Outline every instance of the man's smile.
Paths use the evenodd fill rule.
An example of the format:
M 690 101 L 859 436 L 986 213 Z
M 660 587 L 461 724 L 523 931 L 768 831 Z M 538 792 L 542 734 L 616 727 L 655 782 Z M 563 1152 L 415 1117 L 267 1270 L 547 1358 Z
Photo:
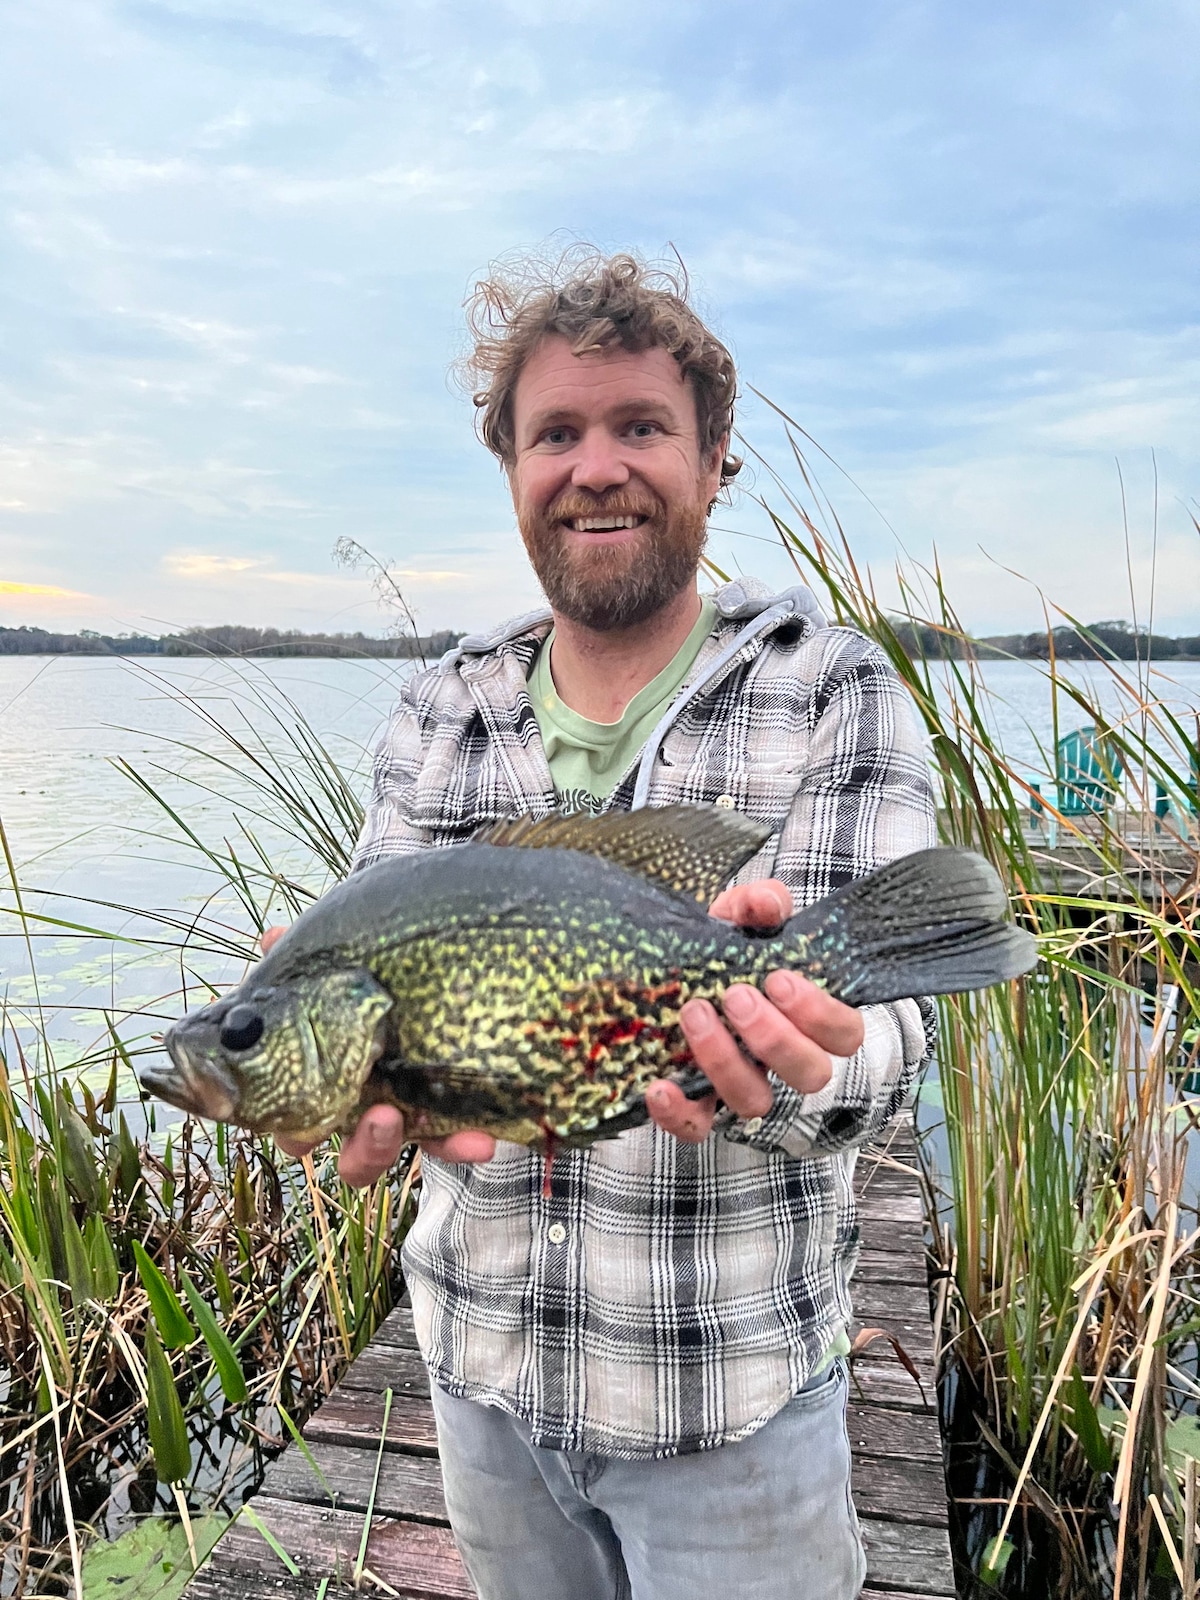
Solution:
M 643 514 L 628 514 L 627 515 L 580 517 L 566 519 L 566 525 L 578 532 L 598 532 L 631 529 L 641 526 L 647 519 Z

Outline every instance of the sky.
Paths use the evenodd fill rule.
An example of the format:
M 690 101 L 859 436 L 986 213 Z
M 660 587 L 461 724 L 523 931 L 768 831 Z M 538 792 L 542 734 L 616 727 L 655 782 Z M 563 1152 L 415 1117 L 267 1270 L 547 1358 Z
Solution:
M 448 374 L 464 345 L 463 296 L 498 256 L 578 239 L 686 261 L 698 306 L 736 355 L 743 391 L 738 424 L 763 464 L 714 520 L 713 559 L 782 587 L 795 578 L 762 506 L 801 484 L 771 399 L 817 443 L 810 453 L 835 514 L 886 594 L 897 557 L 938 564 L 961 617 L 979 633 L 1038 626 L 1042 593 L 1085 620 L 1150 616 L 1163 632 L 1200 633 L 1200 318 L 1197 297 L 1200 158 L 1200 10 L 1186 0 L 959 3 L 630 0 L 42 0 L 4 8 L 0 93 L 0 624 L 153 632 L 222 622 L 381 633 L 388 625 L 365 576 L 334 564 L 333 543 L 347 534 L 393 564 L 423 628 L 476 628 L 537 603 L 499 468 L 473 436 L 473 407 Z

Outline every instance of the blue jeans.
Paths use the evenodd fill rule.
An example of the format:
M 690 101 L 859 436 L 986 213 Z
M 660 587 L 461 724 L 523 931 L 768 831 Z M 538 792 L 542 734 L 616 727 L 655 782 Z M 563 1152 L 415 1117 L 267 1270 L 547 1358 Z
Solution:
M 432 1388 L 446 1497 L 455 1538 L 480 1600 L 798 1600 L 856 1600 L 865 1577 L 865 1563 L 850 1495 L 850 1453 L 845 1420 L 847 1378 L 839 1360 L 813 1380 L 765 1426 L 748 1438 L 714 1450 L 661 1460 L 632 1460 L 531 1446 L 528 1427 L 503 1411 Z

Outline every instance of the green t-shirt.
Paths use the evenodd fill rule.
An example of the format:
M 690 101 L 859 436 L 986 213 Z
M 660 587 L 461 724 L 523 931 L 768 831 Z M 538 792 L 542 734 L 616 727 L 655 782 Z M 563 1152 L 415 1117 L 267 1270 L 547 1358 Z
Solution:
M 712 628 L 716 610 L 710 599 L 704 599 L 695 625 L 668 665 L 633 697 L 616 723 L 599 723 L 583 717 L 567 706 L 556 693 L 551 671 L 552 631 L 539 649 L 529 679 L 529 690 L 562 811 L 599 813 L 633 762 L 685 679 Z

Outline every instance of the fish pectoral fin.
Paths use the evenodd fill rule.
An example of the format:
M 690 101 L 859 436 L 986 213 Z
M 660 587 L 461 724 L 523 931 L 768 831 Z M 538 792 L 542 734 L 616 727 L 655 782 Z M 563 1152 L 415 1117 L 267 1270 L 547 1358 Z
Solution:
M 388 1041 L 388 1019 L 394 1003 L 391 996 L 364 967 L 333 971 L 321 976 L 307 1010 L 307 1018 L 314 1037 L 327 1084 L 331 1111 L 333 1104 L 353 1104 L 376 1062 L 385 1053 Z
M 478 834 L 473 842 L 534 849 L 568 849 L 600 857 L 708 907 L 735 873 L 759 850 L 774 831 L 772 826 L 711 805 L 677 804 L 628 812 L 607 812 L 595 817 L 555 815 L 535 820 L 528 816 L 493 824 Z

